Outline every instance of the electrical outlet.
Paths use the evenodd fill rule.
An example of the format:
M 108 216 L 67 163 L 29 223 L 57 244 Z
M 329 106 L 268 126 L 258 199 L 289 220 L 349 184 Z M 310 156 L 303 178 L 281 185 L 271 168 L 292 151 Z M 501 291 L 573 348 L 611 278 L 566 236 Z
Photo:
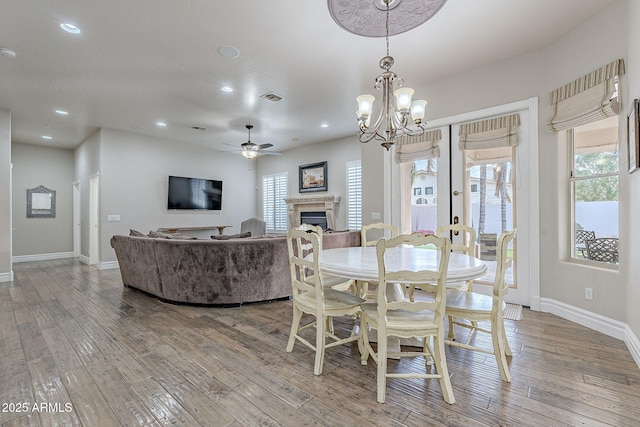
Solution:
M 585 299 L 588 300 L 593 300 L 593 292 L 592 288 L 585 288 Z

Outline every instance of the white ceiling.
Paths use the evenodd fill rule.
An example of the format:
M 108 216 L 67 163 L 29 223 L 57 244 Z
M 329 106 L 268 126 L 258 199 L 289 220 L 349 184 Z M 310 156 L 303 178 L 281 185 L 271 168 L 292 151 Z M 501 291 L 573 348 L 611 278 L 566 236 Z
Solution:
M 366 91 L 375 95 L 372 82 L 379 73 L 378 62 L 385 53 L 385 39 L 360 37 L 341 29 L 331 18 L 324 0 L 54 0 L 0 0 L 0 46 L 16 51 L 16 59 L 0 58 L 0 109 L 12 111 L 12 141 L 74 148 L 101 126 L 225 150 L 246 141 L 245 124 L 253 124 L 252 141 L 258 144 L 270 142 L 277 151 L 356 134 L 355 96 Z M 390 38 L 391 55 L 397 60 L 394 69 L 413 88 L 467 69 L 545 47 L 608 5 L 613 0 L 449 0 L 431 20 L 408 32 Z M 217 53 L 218 46 L 232 45 L 241 52 L 237 59 L 224 58 Z M 78 36 L 61 31 L 60 22 L 74 22 L 83 32 Z M 286 99 L 272 104 L 258 96 L 273 91 Z M 236 90 L 226 94 L 219 89 L 227 84 Z M 70 112 L 66 117 L 54 113 L 57 108 Z M 166 129 L 154 126 L 159 119 L 167 123 Z M 192 130 L 193 126 L 205 127 L 205 131 Z

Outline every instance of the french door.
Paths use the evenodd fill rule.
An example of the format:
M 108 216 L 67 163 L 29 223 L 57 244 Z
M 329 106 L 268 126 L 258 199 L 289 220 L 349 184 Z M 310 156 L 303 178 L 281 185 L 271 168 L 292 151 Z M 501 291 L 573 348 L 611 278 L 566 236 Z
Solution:
M 491 254 L 491 241 L 495 242 L 496 236 L 515 227 L 518 231 L 517 238 L 509 251 L 515 262 L 507 273 L 507 280 L 511 285 L 506 301 L 536 308 L 539 304 L 538 256 L 537 174 L 537 143 L 536 132 L 532 130 L 532 121 L 537 121 L 537 98 L 528 101 L 441 120 L 429 129 L 439 128 L 443 137 L 439 144 L 439 156 L 434 159 L 425 159 L 392 166 L 397 197 L 392 197 L 393 205 L 401 207 L 390 214 L 403 233 L 418 231 L 427 232 L 434 231 L 439 226 L 454 223 L 463 223 L 475 228 L 478 237 L 476 243 L 476 256 L 483 258 L 489 267 L 489 273 L 478 281 L 487 285 L 474 285 L 474 291 L 490 293 L 495 261 Z M 460 127 L 470 122 L 480 121 L 505 114 L 518 114 L 520 123 L 517 132 L 517 146 L 482 149 L 461 148 Z M 462 245 L 462 234 L 451 237 L 454 242 Z

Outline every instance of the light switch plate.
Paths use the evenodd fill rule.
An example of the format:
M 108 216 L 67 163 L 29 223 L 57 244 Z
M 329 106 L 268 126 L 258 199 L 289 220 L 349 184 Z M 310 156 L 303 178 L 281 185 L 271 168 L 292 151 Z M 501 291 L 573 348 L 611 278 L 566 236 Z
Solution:
M 108 222 L 120 222 L 120 215 L 108 215 L 108 219 L 107 217 Z
M 381 218 L 381 213 L 379 212 L 372 212 L 371 215 L 371 219 L 380 220 Z

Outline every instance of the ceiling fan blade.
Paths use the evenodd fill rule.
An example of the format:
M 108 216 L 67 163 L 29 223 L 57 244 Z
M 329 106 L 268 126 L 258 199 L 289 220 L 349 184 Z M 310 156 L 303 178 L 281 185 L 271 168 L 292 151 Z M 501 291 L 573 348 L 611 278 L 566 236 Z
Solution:
M 281 156 L 282 154 L 283 153 L 272 151 L 266 150 L 262 150 L 258 152 L 261 154 L 272 155 L 278 156 Z
M 225 145 L 233 147 L 237 149 L 240 149 L 238 145 L 233 144 L 223 143 L 223 145 Z
M 258 145 L 258 150 L 262 150 L 268 148 L 273 147 L 273 144 L 269 143 L 264 143 L 266 144 L 262 144 Z

